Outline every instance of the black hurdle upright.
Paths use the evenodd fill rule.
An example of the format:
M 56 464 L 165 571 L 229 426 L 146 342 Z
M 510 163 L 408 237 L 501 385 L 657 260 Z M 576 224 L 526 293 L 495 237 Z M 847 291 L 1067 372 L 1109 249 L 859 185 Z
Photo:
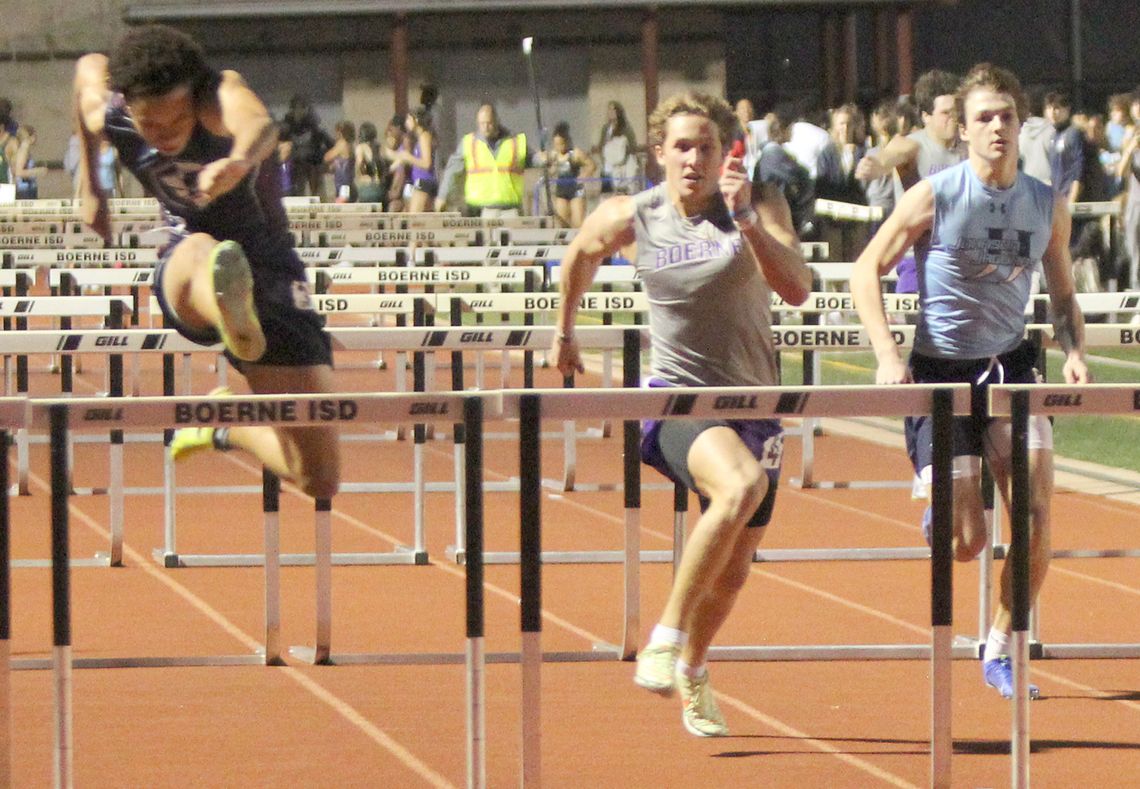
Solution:
M 466 438 L 465 497 L 466 507 L 465 564 L 466 596 L 466 667 L 468 691 L 467 700 L 467 787 L 486 787 L 485 664 L 484 625 L 484 518 L 482 492 L 483 460 L 483 404 L 480 398 L 472 397 L 464 400 L 463 415 Z
M 542 571 L 541 548 L 541 402 L 539 394 L 520 395 L 519 404 L 520 581 L 520 590 L 522 725 L 522 772 L 520 785 L 526 787 L 541 787 L 541 666 L 542 660 L 541 637 L 541 579 Z
M 1029 651 L 1030 577 L 1030 476 L 1028 442 L 1028 427 L 1030 415 L 1030 393 L 1026 388 L 1011 392 L 1011 439 L 1012 443 L 1011 468 L 1011 536 L 1009 560 L 1012 564 L 1012 623 L 1011 648 L 1013 659 L 1014 692 L 1011 741 L 1012 759 L 1011 787 L 1021 788 L 1029 786 Z
M 54 778 L 56 787 L 72 787 L 72 687 L 69 543 L 69 507 L 70 485 L 68 462 L 68 405 L 54 404 L 49 407 L 50 431 L 51 538 L 53 628 L 54 744 Z
M 11 703 L 10 660 L 10 628 L 11 616 L 10 601 L 11 589 L 10 566 L 9 451 L 9 431 L 0 429 L 0 785 L 11 786 Z
M 932 646 L 931 657 L 931 785 L 940 789 L 951 787 L 952 727 L 952 688 L 951 684 L 953 593 L 952 502 L 953 391 L 939 388 L 933 392 L 931 413 L 933 446 L 931 492 L 932 501 L 931 596 Z
M 625 562 L 627 566 L 624 574 L 625 617 L 621 653 L 622 660 L 635 659 L 640 636 L 640 540 L 641 488 L 640 447 L 641 432 L 639 420 L 624 420 L 623 425 L 623 484 L 625 540 Z M 640 369 L 628 360 L 640 358 L 640 335 L 637 329 L 625 329 L 623 333 L 623 388 L 638 388 L 640 381 Z

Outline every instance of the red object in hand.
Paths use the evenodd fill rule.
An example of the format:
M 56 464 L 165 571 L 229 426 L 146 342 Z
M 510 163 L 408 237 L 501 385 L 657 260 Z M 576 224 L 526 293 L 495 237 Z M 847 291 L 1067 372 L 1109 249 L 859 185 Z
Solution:
M 743 140 L 738 138 L 734 140 L 728 155 L 730 157 L 739 158 L 743 158 L 745 151 Z M 722 166 L 722 173 L 726 170 L 726 166 Z

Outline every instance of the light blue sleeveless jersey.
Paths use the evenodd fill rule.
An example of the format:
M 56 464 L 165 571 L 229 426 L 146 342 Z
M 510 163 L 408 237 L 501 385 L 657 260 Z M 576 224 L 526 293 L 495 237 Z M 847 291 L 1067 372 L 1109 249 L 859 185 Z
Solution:
M 1008 189 L 987 188 L 977 177 L 968 160 L 927 178 L 933 190 L 935 207 L 928 252 L 917 261 L 921 310 L 915 337 L 914 350 L 926 356 L 954 359 L 982 359 L 1010 351 L 1022 341 L 1032 273 L 1039 263 L 1051 237 L 1054 196 L 1049 186 L 1019 171 L 1016 182 Z

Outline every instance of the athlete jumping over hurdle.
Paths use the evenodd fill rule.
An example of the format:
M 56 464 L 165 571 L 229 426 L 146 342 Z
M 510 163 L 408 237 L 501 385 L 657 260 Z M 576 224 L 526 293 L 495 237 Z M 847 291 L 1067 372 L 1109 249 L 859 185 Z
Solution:
M 584 368 L 573 330 L 578 301 L 589 287 L 603 258 L 622 248 L 634 263 L 648 296 L 652 344 L 651 386 L 766 386 L 779 384 L 768 308 L 772 290 L 794 305 L 805 301 L 812 281 L 800 250 L 787 203 L 775 186 L 756 186 L 759 198 L 753 206 L 753 187 L 745 173 L 741 153 L 727 153 L 737 124 L 731 108 L 721 98 L 686 92 L 664 101 L 651 116 L 648 135 L 666 182 L 634 196 L 613 196 L 586 219 L 563 259 L 562 300 L 552 355 L 564 376 Z M 702 511 L 685 546 L 666 607 L 637 661 L 636 684 L 667 697 L 680 687 L 685 728 L 696 736 L 726 736 L 729 730 L 714 698 L 705 664 L 708 650 L 749 574 L 754 553 L 772 514 L 781 461 L 782 429 L 776 420 L 660 420 L 643 424 L 642 460 L 699 494 Z
M 1065 353 L 1063 372 L 1066 383 L 1087 383 L 1090 379 L 1083 348 L 1084 322 L 1075 298 L 1069 247 L 1070 218 L 1066 200 L 1056 199 L 1048 186 L 1018 170 L 1018 136 L 1026 102 L 1017 78 L 1007 70 L 980 63 L 967 76 L 956 93 L 969 158 L 911 187 L 857 261 L 850 288 L 861 320 L 869 334 L 878 361 L 877 384 L 971 382 L 974 394 L 973 415 L 955 419 L 953 478 L 953 543 L 956 560 L 969 561 L 987 547 L 988 537 L 979 478 L 983 451 L 1008 509 L 1011 454 L 1011 423 L 987 418 L 985 387 L 991 383 L 1036 383 L 1035 348 L 1023 339 L 1032 272 L 1043 264 L 1051 304 L 1056 339 Z M 1030 593 L 1035 600 L 1050 562 L 1050 502 L 1053 490 L 1052 427 L 1047 417 L 1033 416 L 1029 428 L 1031 496 Z M 918 261 L 920 311 L 910 363 L 903 362 L 889 329 L 882 304 L 880 278 L 896 265 L 904 251 L 929 230 L 929 249 Z M 983 652 L 984 681 L 1008 699 L 1014 694 L 1008 646 L 1011 632 L 1012 563 L 1006 561 L 1001 575 L 999 604 Z M 907 418 L 907 446 L 916 471 L 930 484 L 932 449 L 930 418 Z M 929 543 L 931 509 L 927 509 L 921 525 Z
M 162 248 L 153 288 L 167 322 L 190 340 L 207 345 L 223 342 L 228 356 L 256 393 L 315 393 L 332 391 L 331 343 L 312 307 L 303 265 L 293 248 L 281 199 L 276 156 L 277 129 L 264 105 L 235 71 L 217 71 L 206 63 L 201 46 L 181 32 L 157 24 L 130 30 L 109 57 L 92 53 L 78 60 L 74 86 L 78 128 L 82 141 L 80 189 L 84 221 L 111 243 L 112 231 L 107 197 L 99 188 L 95 164 L 101 138 L 109 139 L 123 163 L 158 201 L 169 223 L 169 242 Z M 179 429 L 170 447 L 176 460 L 206 449 L 245 448 L 276 474 L 290 479 L 315 498 L 331 498 L 340 483 L 337 431 L 329 427 L 235 427 Z

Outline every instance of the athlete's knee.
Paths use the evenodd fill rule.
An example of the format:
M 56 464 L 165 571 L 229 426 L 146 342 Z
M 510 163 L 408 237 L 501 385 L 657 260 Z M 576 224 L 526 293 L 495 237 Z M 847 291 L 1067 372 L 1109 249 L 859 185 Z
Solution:
M 759 465 L 754 463 L 732 469 L 721 482 L 720 500 L 719 504 L 724 512 L 726 519 L 734 522 L 745 521 L 751 517 L 763 501 L 768 489 L 769 481 L 764 471 Z

